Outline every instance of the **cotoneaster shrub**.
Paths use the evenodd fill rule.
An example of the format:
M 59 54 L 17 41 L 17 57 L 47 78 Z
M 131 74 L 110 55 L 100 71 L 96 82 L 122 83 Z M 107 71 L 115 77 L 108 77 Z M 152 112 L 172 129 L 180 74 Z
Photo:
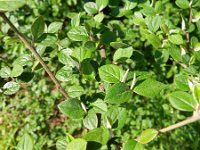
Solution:
M 199 139 L 198 135 L 200 114 L 199 113 L 200 91 L 199 76 L 200 46 L 199 42 L 200 26 L 200 16 L 199 12 L 200 4 L 199 0 L 178 0 L 174 1 L 166 0 L 98 0 L 94 1 L 78 0 L 70 0 L 66 1 L 58 0 L 28 0 L 0 0 L 0 14 L 1 18 L 0 27 L 1 48 L 0 55 L 0 111 L 0 127 L 1 131 L 0 142 L 0 149 L 11 149 L 30 150 L 34 149 L 81 150 L 99 149 L 103 150 L 112 149 L 134 150 L 151 149 L 199 149 Z

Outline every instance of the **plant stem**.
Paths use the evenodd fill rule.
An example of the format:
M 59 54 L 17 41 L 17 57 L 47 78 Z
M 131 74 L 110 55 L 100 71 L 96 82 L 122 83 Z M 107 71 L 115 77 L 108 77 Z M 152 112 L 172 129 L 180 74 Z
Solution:
M 196 115 L 194 116 L 193 116 L 189 118 L 187 118 L 187 119 L 177 123 L 173 125 L 171 125 L 165 128 L 160 129 L 159 131 L 160 133 L 164 133 L 172 130 L 183 126 L 194 122 L 198 120 L 200 120 L 200 115 Z
M 55 77 L 43 60 L 36 50 L 34 46 L 30 44 L 30 43 L 27 38 L 26 38 L 24 34 L 23 34 L 19 31 L 18 30 L 8 18 L 5 14 L 4 12 L 0 12 L 0 15 L 7 24 L 8 22 L 8 24 L 11 28 L 17 35 L 27 48 L 33 53 L 35 57 L 40 63 L 47 73 L 52 81 L 54 82 L 57 87 L 66 99 L 70 98 L 69 97 L 68 94 L 64 89 L 59 82 Z

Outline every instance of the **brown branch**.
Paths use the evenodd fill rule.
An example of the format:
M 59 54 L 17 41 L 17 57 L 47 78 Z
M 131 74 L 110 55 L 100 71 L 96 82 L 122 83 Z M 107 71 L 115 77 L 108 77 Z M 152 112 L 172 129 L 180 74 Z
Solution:
M 195 111 L 193 112 L 193 116 L 186 119 L 173 125 L 171 125 L 165 128 L 160 129 L 159 131 L 160 133 L 164 133 L 172 130 L 183 126 L 197 121 L 200 120 L 200 107 L 199 103 L 196 107 Z
M 57 87 L 66 99 L 70 98 L 69 97 L 68 94 L 64 89 L 59 82 L 55 77 L 43 60 L 36 50 L 34 46 L 30 44 L 30 43 L 26 37 L 19 31 L 18 30 L 8 18 L 5 14 L 4 12 L 0 12 L 0 15 L 3 19 L 11 28 L 17 35 L 27 48 L 33 53 L 35 57 L 40 63 L 47 73 L 52 81 L 54 82 Z
M 187 118 L 187 119 L 177 123 L 173 125 L 171 125 L 165 128 L 160 129 L 159 131 L 160 133 L 164 133 L 172 130 L 183 126 L 194 122 L 198 120 L 200 120 L 200 116 L 193 116 L 189 118 Z

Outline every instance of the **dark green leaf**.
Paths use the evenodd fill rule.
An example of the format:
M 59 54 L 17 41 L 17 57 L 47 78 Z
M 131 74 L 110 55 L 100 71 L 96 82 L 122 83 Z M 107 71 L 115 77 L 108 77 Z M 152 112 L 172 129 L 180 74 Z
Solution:
M 64 114 L 70 118 L 75 119 L 79 119 L 83 118 L 84 112 L 81 106 L 81 101 L 77 99 L 73 98 L 62 102 L 58 105 L 59 110 Z
M 34 22 L 31 27 L 31 32 L 35 41 L 37 39 L 44 33 L 45 24 L 44 20 L 42 16 L 41 16 L 37 18 Z
M 105 101 L 108 103 L 115 104 L 119 104 L 129 101 L 132 97 L 132 93 L 133 92 L 129 91 L 129 87 L 124 83 L 117 83 L 115 84 L 111 87 L 109 89 L 105 97 Z

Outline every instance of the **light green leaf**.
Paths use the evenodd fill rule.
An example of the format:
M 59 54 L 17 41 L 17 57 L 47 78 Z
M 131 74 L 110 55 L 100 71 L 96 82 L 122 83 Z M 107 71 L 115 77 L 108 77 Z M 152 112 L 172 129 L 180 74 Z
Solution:
M 96 113 L 103 113 L 107 112 L 108 109 L 106 104 L 103 100 L 99 99 L 98 98 L 95 102 L 91 103 L 91 107 L 92 105 L 94 110 Z
M 75 48 L 73 51 L 71 56 L 73 57 L 80 63 L 84 60 L 88 58 L 91 58 L 92 54 L 92 51 L 88 49 L 83 47 L 78 47 L 80 48 Z
M 182 36 L 179 34 L 173 34 L 169 36 L 169 41 L 173 43 L 173 44 L 180 45 L 184 43 Z
M 105 145 L 109 139 L 110 135 L 109 134 L 109 130 L 106 128 L 100 127 L 102 128 L 96 128 L 90 131 L 83 136 L 83 138 L 87 141 L 93 141 L 98 143 L 102 143 L 100 144 Z
M 72 68 L 68 66 L 65 66 L 63 67 L 59 70 L 58 71 L 56 74 L 56 78 L 60 81 L 69 81 L 72 74 Z
M 87 13 L 90 14 L 95 14 L 99 11 L 98 10 L 96 3 L 92 2 L 88 2 L 84 4 L 84 8 Z
M 154 34 L 149 34 L 148 36 L 147 34 L 147 39 L 149 43 L 153 45 L 154 48 L 159 48 L 161 46 L 161 42 L 159 38 L 159 37 Z
M 110 45 L 111 46 L 115 49 L 123 48 L 127 48 L 129 46 L 127 44 L 120 42 L 111 42 Z
M 199 85 L 195 85 L 194 88 L 193 94 L 195 99 L 199 102 L 197 103 L 200 103 L 200 86 Z
M 11 75 L 11 69 L 8 67 L 3 67 L 2 69 L 1 67 L 0 73 L 0 77 L 3 78 L 9 78 Z
M 61 62 L 63 64 L 70 66 L 74 66 L 73 63 L 73 59 L 69 56 L 72 54 L 72 50 L 68 48 L 61 50 L 58 54 L 58 58 L 59 62 Z
M 37 18 L 34 22 L 31 27 L 31 32 L 34 39 L 35 40 L 39 38 L 44 32 L 45 24 L 44 20 L 42 16 L 41 16 Z
M 96 0 L 96 4 L 99 11 L 103 10 L 108 4 L 109 2 L 109 0 Z
M 25 0 L 0 0 L 0 11 L 13 11 L 21 7 L 26 4 L 27 1 Z
M 183 111 L 194 111 L 196 107 L 197 103 L 197 101 L 193 99 L 192 95 L 189 94 L 185 92 L 181 91 L 176 91 L 169 94 L 169 100 L 172 106 L 177 109 Z
M 33 64 L 33 60 L 31 56 L 32 55 L 25 54 L 23 55 L 22 55 L 16 59 L 13 63 L 13 65 L 17 65 L 16 64 L 18 65 L 25 66 L 31 66 Z
M 79 13 L 75 15 L 74 15 L 71 20 L 71 23 L 72 27 L 76 27 L 80 25 L 80 13 Z
M 33 150 L 33 146 L 34 144 L 32 138 L 29 134 L 24 134 L 22 138 L 20 140 L 17 146 L 17 149 L 20 150 Z
M 134 51 L 132 47 L 127 47 L 129 48 L 120 48 L 114 53 L 113 60 L 115 61 L 125 58 L 130 58 L 132 55 L 133 51 Z
M 123 146 L 122 150 L 143 150 L 144 149 L 143 145 L 139 143 L 134 140 L 131 140 L 127 141 L 127 142 L 123 144 Z
M 153 97 L 159 95 L 160 91 L 165 88 L 165 85 L 162 83 L 153 79 L 147 79 L 135 87 L 134 92 L 140 95 L 148 97 Z
M 99 68 L 99 75 L 101 79 L 102 80 L 109 83 L 116 83 L 121 81 L 123 76 L 123 70 L 118 66 L 112 64 L 108 64 L 106 65 L 105 65 Z
M 3 86 L 4 94 L 6 95 L 10 95 L 14 94 L 20 89 L 20 85 L 18 83 L 11 81 L 12 82 L 8 82 Z
M 137 139 L 138 142 L 142 144 L 146 144 L 153 140 L 158 134 L 158 131 L 154 129 L 147 129 L 141 133 Z
M 86 29 L 84 28 L 86 27 L 81 26 L 77 26 L 73 28 L 67 33 L 67 34 L 70 39 L 74 41 L 85 41 L 89 40 L 89 37 Z
M 83 118 L 84 115 L 84 111 L 81 106 L 81 101 L 75 98 L 70 98 L 72 99 L 66 100 L 64 101 L 59 104 L 58 107 L 61 112 L 67 116 L 72 119 L 79 119 Z
M 176 85 L 178 89 L 185 91 L 188 91 L 189 90 L 188 81 L 188 76 L 184 75 L 177 75 L 175 78 L 175 85 Z
M 94 20 L 98 22 L 102 22 L 104 18 L 104 14 L 102 13 L 98 13 L 100 14 L 95 15 Z
M 185 9 L 189 8 L 189 1 L 187 0 L 176 0 L 176 2 L 175 2 L 177 6 L 183 9 Z
M 68 143 L 67 138 L 61 138 L 63 139 L 59 139 L 56 143 L 56 149 L 59 150 L 66 150 L 67 149 L 67 145 Z
M 87 144 L 87 142 L 83 139 L 77 138 L 79 139 L 75 139 L 67 145 L 67 149 L 65 150 L 86 150 Z
M 157 15 L 155 16 L 149 16 L 145 18 L 145 22 L 148 27 L 148 29 L 152 31 L 152 32 L 156 32 L 159 28 L 161 24 L 161 17 Z
M 92 108 L 88 113 L 86 117 L 83 119 L 83 123 L 84 127 L 88 128 L 90 130 L 97 128 L 98 123 L 98 119 L 96 114 L 94 110 Z
M 11 77 L 16 77 L 20 76 L 23 72 L 23 67 L 20 65 L 15 64 L 13 67 L 12 71 L 11 72 Z
M 174 60 L 178 61 L 182 61 L 181 50 L 179 47 L 173 44 L 170 44 L 170 47 L 168 49 L 169 53 Z
M 55 33 L 62 29 L 63 23 L 61 22 L 52 22 L 48 27 L 48 33 Z
M 70 97 L 75 98 L 76 97 L 80 97 L 84 92 L 84 90 L 82 86 L 76 85 L 75 85 L 68 87 L 68 90 L 67 90 Z
M 115 104 L 119 104 L 129 101 L 132 97 L 132 93 L 133 92 L 129 91 L 129 87 L 124 83 L 117 83 L 113 85 L 109 88 L 107 93 L 105 97 L 105 101 L 108 103 Z

